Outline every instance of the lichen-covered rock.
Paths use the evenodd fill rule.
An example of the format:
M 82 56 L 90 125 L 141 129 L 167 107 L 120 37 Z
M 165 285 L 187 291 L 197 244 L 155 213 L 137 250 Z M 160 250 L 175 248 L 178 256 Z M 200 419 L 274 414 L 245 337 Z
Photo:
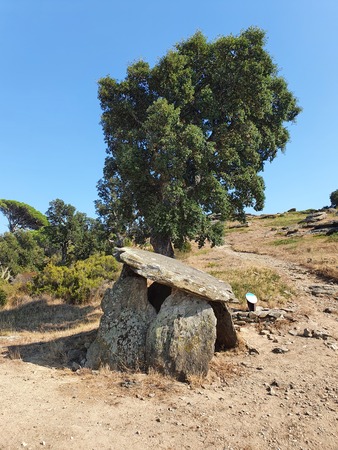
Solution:
M 156 310 L 149 302 L 147 296 L 147 283 L 146 279 L 137 275 L 125 266 L 118 281 L 114 284 L 113 289 L 108 290 L 102 302 L 102 308 L 104 312 L 101 321 L 97 337 L 88 350 L 86 367 L 97 369 L 102 365 L 107 365 L 114 370 L 130 369 L 135 370 L 145 368 L 145 358 L 146 336 L 150 322 L 156 318 Z
M 115 370 L 129 370 L 153 368 L 180 379 L 185 379 L 191 375 L 206 375 L 209 363 L 215 351 L 236 347 L 237 337 L 232 318 L 227 306 L 228 302 L 238 302 L 229 285 L 203 272 L 187 266 L 181 262 L 171 258 L 134 248 L 121 248 L 116 251 L 124 265 L 119 280 L 106 293 L 102 303 L 103 314 L 97 336 L 87 353 L 87 367 L 97 368 L 104 364 Z M 147 279 L 154 281 L 148 287 Z
M 208 371 L 208 365 L 215 351 L 216 331 L 216 318 L 212 308 L 206 300 L 180 291 L 176 291 L 164 301 L 156 318 L 150 325 L 147 336 L 146 345 L 147 365 L 161 372 L 175 377 L 180 380 L 184 380 L 191 375 L 206 375 Z
M 209 302 L 212 307 L 217 320 L 217 338 L 216 347 L 217 351 L 236 347 L 238 340 L 231 316 L 227 306 L 228 302 L 234 303 L 238 303 L 230 285 L 204 272 L 188 266 L 178 260 L 154 253 L 134 248 L 125 247 L 116 249 L 116 256 L 136 273 L 159 284 L 183 291 L 191 295 L 190 298 L 194 299 L 198 296 L 203 298 Z M 155 308 L 159 309 L 157 304 L 153 302 Z

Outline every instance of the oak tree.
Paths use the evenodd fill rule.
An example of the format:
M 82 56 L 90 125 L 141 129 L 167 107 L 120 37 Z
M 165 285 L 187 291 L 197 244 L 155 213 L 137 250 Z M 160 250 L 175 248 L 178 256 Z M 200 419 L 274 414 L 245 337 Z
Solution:
M 89 217 L 84 213 L 76 211 L 76 208 L 70 204 L 66 204 L 62 199 L 57 199 L 50 202 L 46 215 L 49 221 L 49 226 L 44 228 L 45 242 L 47 247 L 46 252 L 50 256 L 59 254 L 61 264 L 69 264 L 75 261 L 85 259 L 97 252 L 104 250 L 104 243 L 101 237 L 100 225 L 98 221 Z
M 330 195 L 331 206 L 334 207 L 338 207 L 338 190 L 334 190 L 336 191 L 333 191 Z
M 265 32 L 256 28 L 250 28 L 236 36 L 223 36 L 210 43 L 201 32 L 181 42 L 161 58 L 152 68 L 143 59 L 130 65 L 124 80 L 120 81 L 108 76 L 100 80 L 98 94 L 102 110 L 102 125 L 107 147 L 107 152 L 102 179 L 98 183 L 99 199 L 96 203 L 97 212 L 111 233 L 132 235 L 141 241 L 149 237 L 156 252 L 173 256 L 173 245 L 180 248 L 187 240 L 194 239 L 202 246 L 208 239 L 213 245 L 220 243 L 223 231 L 221 223 L 213 220 L 215 215 L 221 220 L 232 218 L 243 219 L 246 206 L 261 210 L 264 204 L 264 182 L 261 174 L 267 161 L 272 161 L 279 151 L 283 151 L 290 136 L 285 124 L 294 121 L 301 109 L 265 48 Z

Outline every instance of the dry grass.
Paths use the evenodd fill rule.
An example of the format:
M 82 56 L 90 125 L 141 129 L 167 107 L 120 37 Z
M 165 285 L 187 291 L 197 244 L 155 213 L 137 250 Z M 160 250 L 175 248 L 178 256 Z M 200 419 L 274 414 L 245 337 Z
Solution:
M 7 346 L 7 357 L 11 359 L 19 359 L 36 364 L 61 368 L 67 367 L 69 363 L 68 352 L 73 349 L 81 348 L 89 341 L 94 340 L 95 330 L 98 326 L 102 312 L 98 303 L 84 306 L 69 305 L 59 300 L 54 300 L 48 297 L 33 300 L 25 297 L 11 306 L 7 305 L 5 309 L 0 310 L 0 334 Z
M 273 218 L 261 216 L 253 220 L 260 220 L 260 226 L 265 227 L 291 227 L 297 224 L 301 221 L 305 219 L 309 212 L 299 212 L 295 211 L 297 212 L 292 212 L 277 214 Z
M 73 348 L 68 340 L 74 338 L 77 333 L 84 334 L 98 327 L 101 311 L 99 303 L 101 299 L 97 298 L 94 303 L 83 306 L 65 304 L 62 300 L 55 300 L 46 297 L 39 299 L 17 298 L 13 304 L 0 310 L 0 336 L 18 335 L 20 342 L 14 341 L 8 349 L 8 357 L 12 359 L 21 359 L 45 365 L 54 365 L 65 368 L 68 348 Z M 250 219 L 251 225 L 245 228 L 233 228 L 226 236 L 227 241 L 237 250 L 270 255 L 305 266 L 321 275 L 338 281 L 338 235 L 326 236 L 304 235 L 287 237 L 283 228 L 296 226 L 298 221 L 304 218 L 306 214 L 286 213 L 275 218 L 261 219 L 259 217 Z M 275 271 L 266 267 L 253 265 L 251 261 L 242 261 L 240 266 L 235 256 L 225 255 L 224 249 L 213 249 L 208 246 L 200 250 L 193 243 L 191 252 L 178 255 L 188 264 L 206 271 L 231 285 L 238 299 L 244 301 L 246 292 L 251 291 L 255 293 L 262 304 L 271 307 L 282 304 L 293 295 L 293 288 Z M 98 372 L 93 372 L 86 369 L 79 370 L 79 374 L 95 389 L 102 389 L 102 383 L 109 389 L 117 389 L 125 395 L 137 396 L 139 398 L 169 396 L 181 388 L 178 382 L 154 371 L 146 375 L 141 373 L 113 372 L 107 368 L 103 368 Z M 224 382 L 234 376 L 240 376 L 243 369 L 230 361 L 226 354 L 213 358 L 210 367 L 209 379 Z M 207 380 L 197 376 L 188 380 L 192 388 L 201 386 Z M 236 348 L 237 352 L 243 351 L 243 344 L 241 348 Z
M 309 228 L 302 228 L 298 222 L 306 217 L 307 213 L 286 213 L 272 218 L 263 219 L 259 217 L 252 218 L 248 233 L 233 232 L 225 234 L 227 241 L 232 245 L 235 250 L 270 255 L 302 265 L 322 277 L 331 279 L 336 282 L 338 281 L 338 235 L 337 233 L 330 236 L 309 234 Z M 330 212 L 327 217 L 326 221 L 337 220 L 337 216 Z M 287 231 L 291 228 L 297 229 L 297 235 L 287 235 Z
M 101 315 L 101 311 L 99 302 L 93 303 L 85 306 L 71 305 L 65 303 L 60 299 L 53 299 L 45 295 L 42 299 L 32 299 L 28 297 L 21 298 L 21 301 L 17 300 L 15 304 L 7 305 L 4 309 L 0 310 L 0 334 L 6 334 L 20 331 L 37 332 L 49 332 L 76 329 L 98 322 Z
M 76 373 L 86 385 L 92 396 L 98 397 L 102 396 L 106 398 L 109 403 L 114 404 L 116 397 L 135 397 L 139 400 L 144 400 L 154 398 L 158 400 L 169 398 L 174 394 L 181 392 L 185 388 L 183 384 L 172 378 L 151 370 L 148 374 L 135 372 L 137 373 L 114 371 L 107 367 L 102 367 L 97 371 L 93 371 L 89 369 L 81 369 Z M 79 395 L 82 389 L 80 385 L 79 390 Z M 74 391 L 74 386 L 71 387 Z
M 265 243 L 264 247 L 264 251 L 275 256 L 295 262 L 302 265 L 317 274 L 326 278 L 332 278 L 333 281 L 338 281 L 338 242 L 333 237 L 321 236 L 309 236 L 311 235 L 297 238 L 283 239 L 283 243 L 279 239 L 277 246 L 275 241 Z
M 245 304 L 245 294 L 248 292 L 254 292 L 259 299 L 262 306 L 270 307 L 271 308 L 284 303 L 291 297 L 293 292 L 292 287 L 282 280 L 281 276 L 278 273 L 271 269 L 259 267 L 252 267 L 248 268 L 229 268 L 221 270 L 214 270 L 208 271 L 211 275 L 230 284 L 238 300 Z
M 211 381 L 215 379 L 222 383 L 225 383 L 230 380 L 237 377 L 244 375 L 245 371 L 243 366 L 241 366 L 237 363 L 235 363 L 229 360 L 227 353 L 216 353 L 215 357 L 211 361 L 209 365 L 210 371 L 208 377 Z

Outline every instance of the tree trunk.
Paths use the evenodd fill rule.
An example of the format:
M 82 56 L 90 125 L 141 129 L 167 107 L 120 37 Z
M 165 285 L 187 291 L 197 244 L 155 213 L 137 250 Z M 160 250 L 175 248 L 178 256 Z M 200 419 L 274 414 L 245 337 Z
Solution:
M 68 255 L 68 244 L 67 242 L 63 242 L 61 245 L 61 264 L 63 264 L 63 265 L 67 263 Z
M 157 236 L 151 236 L 150 241 L 151 245 L 152 245 L 155 252 L 156 253 L 173 258 L 174 258 L 174 250 L 172 245 L 171 240 L 169 237 Z

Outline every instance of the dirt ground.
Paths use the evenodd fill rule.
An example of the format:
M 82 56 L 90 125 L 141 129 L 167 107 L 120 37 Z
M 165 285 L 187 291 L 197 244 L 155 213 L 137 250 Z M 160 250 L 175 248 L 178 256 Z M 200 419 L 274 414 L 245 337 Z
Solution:
M 276 270 L 292 284 L 296 293 L 287 306 L 288 318 L 275 323 L 248 324 L 241 326 L 238 332 L 246 345 L 237 350 L 216 354 L 211 364 L 210 374 L 206 380 L 196 380 L 190 384 L 179 383 L 155 374 L 118 374 L 103 370 L 94 373 L 84 368 L 74 372 L 65 366 L 48 363 L 48 355 L 42 352 L 20 352 L 20 346 L 30 345 L 43 347 L 40 336 L 17 333 L 0 336 L 0 386 L 1 392 L 0 415 L 1 422 L 0 449 L 142 449 L 283 449 L 338 449 L 338 387 L 337 378 L 338 328 L 337 299 L 324 295 L 312 295 L 309 286 L 326 284 L 296 264 L 257 254 L 233 252 L 229 245 L 211 250 L 203 256 L 188 258 L 187 263 L 202 269 L 213 259 L 226 266 L 253 263 Z M 12 349 L 18 349 L 17 360 Z

